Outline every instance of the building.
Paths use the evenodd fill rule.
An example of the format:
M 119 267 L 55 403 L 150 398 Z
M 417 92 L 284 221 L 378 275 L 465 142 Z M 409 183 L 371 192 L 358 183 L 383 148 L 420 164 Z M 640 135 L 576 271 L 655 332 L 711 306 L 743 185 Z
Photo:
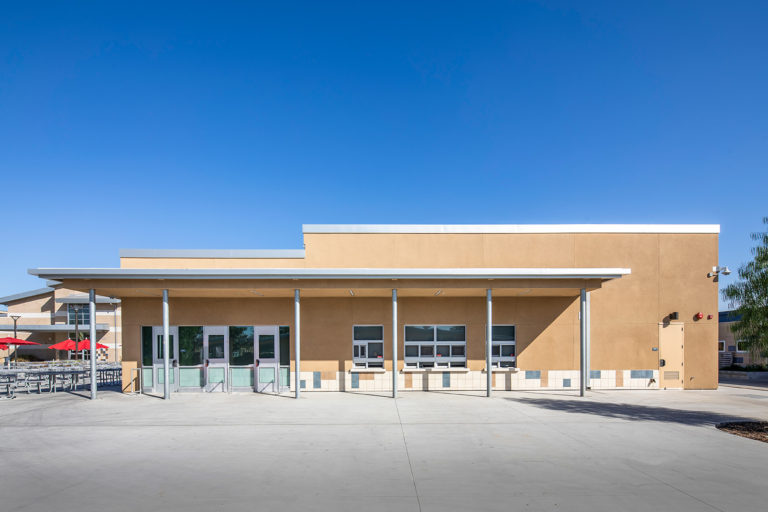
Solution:
M 766 365 L 768 362 L 768 358 L 753 353 L 745 347 L 743 342 L 735 338 L 735 334 L 731 330 L 731 326 L 741 318 L 735 310 L 728 310 L 719 312 L 718 335 L 719 339 L 718 344 L 718 349 L 720 356 L 721 366 L 727 366 L 734 365 L 744 367 L 752 365 Z
M 513 389 L 580 389 L 582 377 L 586 387 L 615 389 L 716 389 L 718 368 L 717 327 L 718 283 L 708 274 L 718 263 L 718 225 L 305 225 L 303 250 L 122 250 L 119 268 L 99 269 L 42 268 L 29 270 L 31 274 L 61 282 L 69 289 L 122 299 L 124 379 L 142 373 L 144 389 L 167 392 L 246 390 L 265 392 L 342 391 L 448 390 Z M 166 328 L 170 359 L 163 358 Z M 492 323 L 490 351 L 485 343 Z
M 0 320 L 0 337 L 14 336 L 14 316 L 16 320 L 16 337 L 41 344 L 36 346 L 20 346 L 18 354 L 34 360 L 49 360 L 59 357 L 74 357 L 74 354 L 57 353 L 47 347 L 66 339 L 88 338 L 90 329 L 89 295 L 66 288 L 55 282 L 49 282 L 49 286 L 0 298 L 0 305 L 7 306 L 7 312 Z M 99 349 L 98 360 L 120 361 L 120 300 L 98 295 L 96 302 L 96 320 L 95 325 L 98 342 L 108 346 L 108 349 Z M 14 353 L 15 347 L 9 347 L 8 351 L 0 351 L 0 359 Z M 86 350 L 84 357 L 89 359 L 90 353 Z

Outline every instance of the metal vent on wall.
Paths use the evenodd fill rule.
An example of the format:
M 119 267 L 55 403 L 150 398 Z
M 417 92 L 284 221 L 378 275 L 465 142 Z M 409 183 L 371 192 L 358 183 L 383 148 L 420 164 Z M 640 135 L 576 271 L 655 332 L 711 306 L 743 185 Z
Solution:
M 679 371 L 665 371 L 664 374 L 664 379 L 667 380 L 680 380 Z

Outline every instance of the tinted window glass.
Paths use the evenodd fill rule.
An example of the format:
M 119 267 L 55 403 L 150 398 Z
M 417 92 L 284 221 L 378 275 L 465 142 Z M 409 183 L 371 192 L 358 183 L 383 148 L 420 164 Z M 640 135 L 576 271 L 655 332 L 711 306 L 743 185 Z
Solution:
M 179 362 L 180 366 L 193 366 L 203 364 L 203 328 L 200 326 L 179 326 Z
M 369 358 L 383 358 L 383 343 L 368 343 Z
M 405 331 L 405 341 L 434 341 L 434 330 L 433 326 L 406 326 Z
M 510 357 L 515 355 L 515 346 L 513 345 L 503 345 L 501 351 L 501 355 L 505 357 Z
M 280 350 L 279 354 L 280 360 L 279 364 L 283 366 L 290 366 L 290 330 L 289 326 L 280 326 L 279 330 L 280 344 Z
M 354 326 L 354 340 L 383 340 L 383 326 Z
M 268 359 L 273 359 L 275 356 L 275 339 L 274 335 L 259 335 L 259 358 Z
M 465 326 L 437 326 L 437 341 L 465 341 Z
M 221 359 L 225 358 L 225 339 L 224 335 L 208 335 L 208 358 L 213 359 Z
M 153 362 L 152 347 L 152 326 L 142 326 L 141 332 L 142 350 L 142 366 L 152 366 Z
M 405 347 L 405 355 L 409 357 L 418 357 L 418 350 L 419 352 L 418 346 L 414 345 L 410 345 Z
M 515 341 L 515 326 L 493 326 L 492 335 L 492 341 Z
M 229 326 L 229 333 L 230 364 L 237 365 L 250 365 L 254 363 L 254 330 L 252 326 Z

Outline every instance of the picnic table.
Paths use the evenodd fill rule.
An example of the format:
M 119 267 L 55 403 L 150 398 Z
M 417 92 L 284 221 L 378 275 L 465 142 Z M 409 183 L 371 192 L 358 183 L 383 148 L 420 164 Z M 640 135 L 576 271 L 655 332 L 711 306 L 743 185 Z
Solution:
M 68 363 L 51 362 L 49 363 L 23 363 L 9 369 L 7 368 L 0 369 L 0 393 L 4 392 L 7 398 L 13 398 L 16 391 L 24 390 L 28 393 L 36 387 L 39 394 L 45 389 L 49 392 L 56 392 L 60 386 L 62 390 L 77 390 L 81 382 L 85 384 L 90 383 L 90 366 Z M 97 385 L 113 385 L 121 381 L 121 365 L 113 363 L 104 363 L 97 366 Z

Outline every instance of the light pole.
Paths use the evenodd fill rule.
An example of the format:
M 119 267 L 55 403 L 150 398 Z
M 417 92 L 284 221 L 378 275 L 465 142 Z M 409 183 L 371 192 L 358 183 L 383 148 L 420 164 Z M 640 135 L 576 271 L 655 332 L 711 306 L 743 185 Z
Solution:
M 79 341 L 79 312 L 81 308 L 77 305 L 73 305 L 73 309 L 75 313 L 75 335 L 76 333 L 75 340 L 75 360 L 79 359 L 78 358 L 78 353 Z
M 13 320 L 14 324 L 14 331 L 13 329 L 14 334 L 13 336 L 16 340 L 17 338 L 17 322 L 20 317 L 21 319 L 21 315 L 10 315 Z M 17 364 L 18 361 L 18 345 L 16 345 L 15 348 L 14 353 L 14 357 Z M 9 358 L 9 368 L 10 366 L 10 356 Z

